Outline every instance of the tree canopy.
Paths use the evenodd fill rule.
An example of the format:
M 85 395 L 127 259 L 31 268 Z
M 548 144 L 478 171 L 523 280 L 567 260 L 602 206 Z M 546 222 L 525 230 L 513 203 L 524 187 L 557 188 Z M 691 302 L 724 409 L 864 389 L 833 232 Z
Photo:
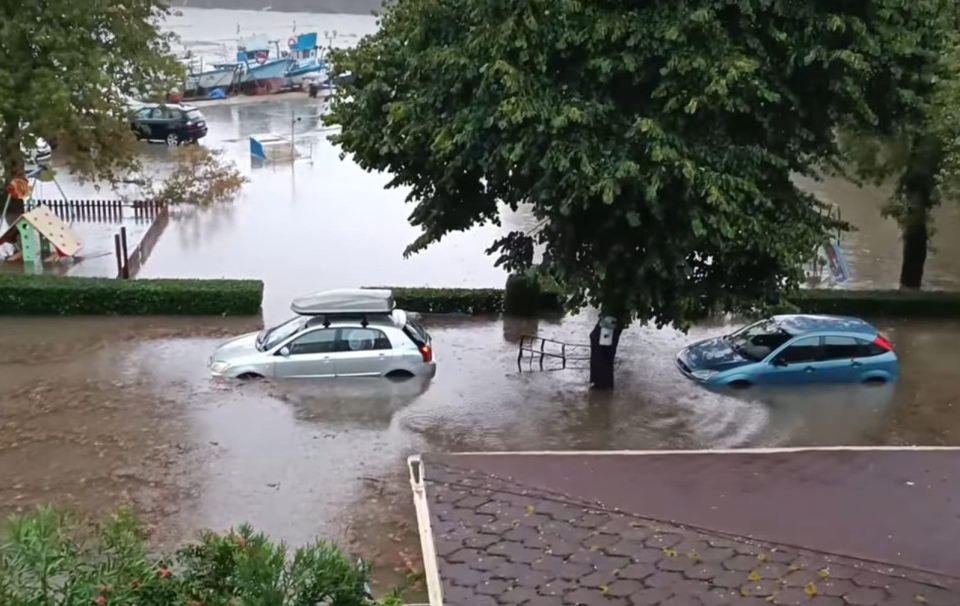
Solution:
M 335 97 L 328 121 L 343 127 L 334 140 L 365 169 L 392 172 L 391 186 L 410 188 L 408 200 L 416 205 L 409 220 L 424 232 L 407 250 L 416 253 L 450 233 L 484 223 L 499 223 L 500 203 L 516 210 L 523 204 L 540 222 L 533 232 L 513 232 L 490 247 L 500 263 L 513 272 L 529 267 L 539 246 L 547 268 L 567 290 L 572 306 L 593 305 L 618 318 L 684 325 L 708 309 L 742 311 L 776 299 L 802 282 L 802 266 L 833 225 L 814 198 L 799 191 L 790 178 L 838 160 L 835 129 L 843 123 L 889 131 L 914 112 L 931 87 L 926 66 L 935 60 L 943 44 L 928 28 L 947 0 L 504 0 L 396 0 L 384 10 L 379 31 L 333 57 L 336 72 L 354 74 Z
M 0 151 L 5 181 L 24 172 L 21 145 L 30 148 L 38 137 L 55 139 L 73 169 L 88 177 L 111 179 L 121 170 L 132 168 L 137 162 L 126 104 L 126 95 L 155 93 L 164 94 L 183 72 L 169 52 L 170 37 L 158 31 L 158 24 L 168 15 L 166 0 L 25 0 L 0 5 Z
M 927 31 L 934 36 L 932 44 L 940 42 L 945 34 L 948 41 L 937 60 L 916 68 L 928 70 L 924 77 L 933 84 L 931 92 L 919 100 L 914 112 L 890 131 L 879 131 L 868 124 L 842 129 L 839 138 L 842 151 L 858 177 L 877 184 L 893 183 L 893 192 L 881 209 L 882 214 L 897 221 L 901 231 L 903 250 L 900 284 L 906 288 L 921 288 L 929 244 L 931 212 L 945 199 L 960 200 L 960 36 L 957 31 L 960 4 L 953 1 L 946 3 L 953 8 L 943 12 L 938 20 L 931 23 Z

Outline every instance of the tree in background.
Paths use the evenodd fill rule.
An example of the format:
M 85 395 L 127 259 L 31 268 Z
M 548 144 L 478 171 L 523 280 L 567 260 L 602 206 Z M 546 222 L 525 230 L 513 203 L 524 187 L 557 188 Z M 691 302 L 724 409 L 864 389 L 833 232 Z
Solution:
M 515 211 L 522 206 L 540 222 L 535 232 L 512 232 L 494 243 L 489 252 L 509 271 L 529 269 L 539 246 L 545 267 L 565 289 L 571 309 L 596 306 L 614 338 L 602 345 L 599 323 L 592 335 L 591 384 L 604 388 L 613 386 L 613 360 L 620 332 L 630 321 L 685 327 L 708 311 L 750 312 L 797 288 L 803 278 L 802 266 L 833 225 L 816 200 L 793 186 L 790 173 L 812 174 L 815 167 L 838 160 L 835 129 L 839 124 L 867 124 L 888 132 L 927 94 L 930 85 L 920 76 L 941 50 L 923 32 L 947 0 L 823 2 L 771 2 L 767 0 L 397 0 L 384 11 L 379 32 L 333 57 L 337 72 L 356 76 L 337 92 L 328 121 L 343 128 L 334 140 L 365 169 L 391 172 L 390 187 L 410 187 L 411 223 L 424 232 L 405 252 L 412 255 L 452 232 L 500 221 L 501 203 Z
M 946 198 L 960 200 L 960 81 L 960 39 L 955 32 L 958 24 L 957 6 L 944 11 L 937 22 L 938 26 L 927 29 L 932 44 L 941 44 L 944 31 L 950 36 L 949 43 L 937 62 L 915 65 L 916 73 L 933 84 L 932 93 L 921 100 L 911 118 L 902 122 L 891 132 L 878 131 L 872 127 L 842 129 L 839 139 L 847 160 L 859 177 L 878 185 L 893 182 L 893 193 L 881 209 L 883 216 L 895 219 L 901 231 L 902 249 L 900 287 L 907 289 L 921 289 L 931 234 L 931 212 Z M 947 5 L 957 5 L 954 0 Z
M 160 33 L 157 26 L 168 14 L 166 0 L 26 0 L 19 2 L 4 2 L 0 9 L 0 155 L 5 182 L 24 173 L 24 148 L 31 149 L 38 137 L 54 139 L 73 169 L 83 177 L 112 180 L 136 166 L 136 149 L 128 114 L 127 95 L 156 93 L 162 96 L 183 72 L 169 52 L 170 36 Z

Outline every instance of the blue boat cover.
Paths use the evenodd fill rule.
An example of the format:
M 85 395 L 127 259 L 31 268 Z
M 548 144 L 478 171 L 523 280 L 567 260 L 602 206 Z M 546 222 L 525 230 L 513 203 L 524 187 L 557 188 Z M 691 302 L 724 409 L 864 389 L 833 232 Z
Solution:
M 311 33 L 301 34 L 297 36 L 297 42 L 289 48 L 292 51 L 308 51 L 317 48 L 317 33 Z

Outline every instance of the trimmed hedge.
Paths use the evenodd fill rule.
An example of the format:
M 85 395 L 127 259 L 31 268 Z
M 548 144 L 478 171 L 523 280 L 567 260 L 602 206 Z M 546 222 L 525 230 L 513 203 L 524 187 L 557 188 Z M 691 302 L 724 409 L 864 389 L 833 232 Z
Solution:
M 801 290 L 792 302 L 803 313 L 843 314 L 871 317 L 920 318 L 960 318 L 960 291 L 861 290 L 818 289 Z
M 849 290 L 827 289 L 802 290 L 791 302 L 796 311 L 810 313 L 841 314 L 871 317 L 960 318 L 960 292 L 952 291 Z M 377 287 L 392 289 L 398 307 L 422 313 L 496 314 L 503 312 L 504 291 L 499 289 L 419 288 Z M 540 310 L 546 312 L 562 311 L 562 296 L 557 292 L 544 290 L 540 295 Z
M 263 294 L 263 283 L 258 280 L 231 280 L 143 279 L 73 278 L 50 276 L 12 275 L 0 275 L 0 315 L 187 315 L 210 316 L 247 316 L 260 314 Z
M 399 308 L 422 313 L 445 314 L 497 314 L 503 311 L 504 289 L 428 288 L 414 288 L 379 286 L 369 288 L 383 288 L 392 290 L 395 302 Z M 562 312 L 562 298 L 558 292 L 540 292 L 540 310 L 547 312 Z

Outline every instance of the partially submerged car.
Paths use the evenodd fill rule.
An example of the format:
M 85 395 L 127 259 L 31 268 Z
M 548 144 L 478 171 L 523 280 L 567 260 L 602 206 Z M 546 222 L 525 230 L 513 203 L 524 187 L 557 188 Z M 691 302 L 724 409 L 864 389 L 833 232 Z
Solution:
M 247 334 L 223 343 L 215 351 L 209 361 L 209 370 L 214 377 L 245 379 L 271 378 L 367 377 L 408 378 L 417 376 L 429 378 L 435 377 L 436 369 L 431 337 L 412 315 L 396 308 L 391 291 L 379 289 L 342 289 L 320 292 L 295 299 L 291 306 L 295 316 L 286 322 L 260 332 Z
M 858 318 L 826 315 L 779 315 L 755 323 L 728 335 L 699 341 L 683 349 L 676 357 L 677 368 L 687 377 L 710 386 L 748 387 L 754 385 L 783 385 L 825 383 L 884 383 L 896 380 L 899 375 L 898 359 L 890 343 L 870 324 Z

